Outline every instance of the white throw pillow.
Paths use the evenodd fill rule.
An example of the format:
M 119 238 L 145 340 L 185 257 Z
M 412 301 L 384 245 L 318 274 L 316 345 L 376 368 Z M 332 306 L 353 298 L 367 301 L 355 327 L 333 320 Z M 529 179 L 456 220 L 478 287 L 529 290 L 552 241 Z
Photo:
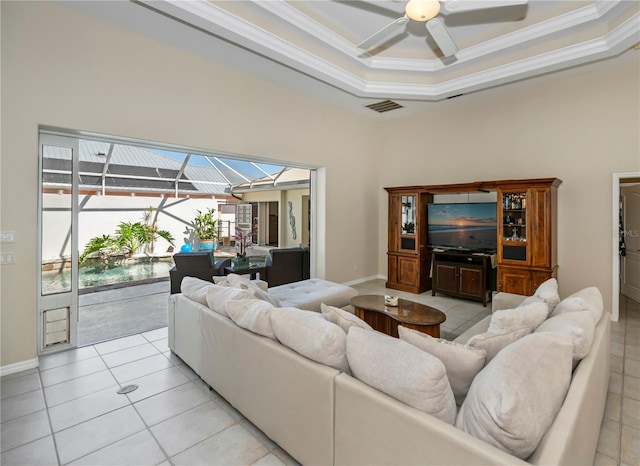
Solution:
M 487 353 L 483 350 L 459 344 L 448 340 L 435 338 L 427 334 L 398 325 L 399 338 L 436 357 L 443 363 L 457 404 L 461 404 L 466 396 L 472 381 L 477 374 L 484 366 Z
M 255 299 L 261 299 L 270 303 L 275 307 L 279 307 L 280 305 L 279 300 L 271 296 L 266 292 L 260 288 L 259 284 L 252 282 L 249 278 L 236 274 L 230 274 L 226 277 L 230 286 L 248 291 Z
M 360 318 L 349 312 L 333 306 L 329 306 L 322 303 L 321 306 L 321 311 L 326 320 L 337 325 L 346 333 L 348 333 L 351 326 L 356 326 L 368 330 L 374 330 L 371 326 Z
M 231 287 L 228 287 L 210 284 L 206 292 L 206 302 L 209 308 L 220 314 L 228 317 L 226 306 L 228 301 L 236 299 L 250 299 L 254 297 L 248 292 L 244 290 Z
M 226 276 L 213 276 L 212 279 L 213 279 L 213 283 L 220 286 L 231 286 Z
M 494 312 L 491 316 L 488 332 L 495 332 L 508 330 L 512 330 L 525 327 L 531 327 L 532 331 L 548 317 L 548 308 L 546 303 L 542 302 L 534 302 L 527 305 L 518 307 L 513 309 L 499 310 Z
M 563 402 L 570 384 L 572 365 L 572 345 L 561 335 L 549 332 L 542 332 L 526 336 L 510 345 L 498 354 L 476 377 L 458 414 L 455 425 L 462 430 L 519 458 L 525 459 L 532 454 L 543 436 L 553 422 Z
M 501 350 L 516 341 L 533 332 L 533 328 L 529 327 L 522 327 L 524 328 L 494 332 L 488 332 L 476 335 L 470 338 L 466 345 L 472 348 L 484 350 L 486 353 L 485 365 L 489 363 Z
M 411 406 L 428 413 L 452 425 L 456 415 L 455 399 L 448 380 L 445 367 L 439 359 L 406 342 L 375 331 L 370 331 L 352 326 L 347 336 L 347 355 L 352 374 L 361 381 Z
M 312 311 L 307 311 L 294 308 L 274 308 L 270 312 L 270 318 L 274 334 L 281 343 L 302 355 L 317 362 L 337 369 L 344 372 L 350 372 L 346 356 L 346 334 L 340 327 L 324 319 L 320 313 Z
M 198 278 L 186 276 L 182 278 L 181 287 L 181 293 L 185 296 L 203 305 L 207 305 L 206 295 L 208 287 L 213 285 L 212 283 Z
M 226 303 L 226 311 L 229 316 L 237 325 L 260 335 L 276 340 L 270 319 L 270 313 L 274 306 L 267 302 L 259 299 L 242 299 L 240 300 L 231 300 Z
M 587 287 L 567 297 L 558 304 L 550 316 L 554 316 L 569 312 L 584 311 L 589 311 L 595 324 L 597 324 L 602 316 L 604 308 L 603 298 L 598 288 L 594 287 Z
M 560 301 L 560 297 L 559 297 L 557 280 L 554 278 L 550 278 L 541 284 L 536 290 L 533 296 L 526 298 L 522 302 L 518 307 L 525 306 L 534 302 L 539 302 L 540 300 L 546 303 L 548 308 L 548 315 L 552 312 L 556 306 Z
M 574 366 L 589 353 L 594 339 L 595 327 L 592 317 L 589 313 L 581 312 L 568 312 L 549 318 L 538 327 L 535 332 L 555 332 L 567 336 L 571 339 L 573 346 L 573 364 Z

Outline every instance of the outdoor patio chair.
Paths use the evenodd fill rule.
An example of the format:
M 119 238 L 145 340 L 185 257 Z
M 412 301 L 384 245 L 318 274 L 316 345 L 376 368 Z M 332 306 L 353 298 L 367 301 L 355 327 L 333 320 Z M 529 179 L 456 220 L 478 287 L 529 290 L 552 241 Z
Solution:
M 198 278 L 212 282 L 214 276 L 224 276 L 224 268 L 231 265 L 231 258 L 224 258 L 216 261 L 212 251 L 198 251 L 200 252 L 182 253 L 176 253 L 173 257 L 176 266 L 170 269 L 171 294 L 181 293 L 180 287 L 183 277 L 188 276 Z

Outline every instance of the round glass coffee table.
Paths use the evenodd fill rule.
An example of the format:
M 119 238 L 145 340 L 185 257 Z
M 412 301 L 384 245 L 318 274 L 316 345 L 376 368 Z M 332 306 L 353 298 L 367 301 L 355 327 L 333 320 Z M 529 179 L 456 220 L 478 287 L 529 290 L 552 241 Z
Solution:
M 385 297 L 378 295 L 361 295 L 353 298 L 350 301 L 356 315 L 377 330 L 393 337 L 398 337 L 397 325 L 401 325 L 430 335 L 436 338 L 440 338 L 440 324 L 446 320 L 446 315 L 441 311 L 426 305 L 403 299 L 398 299 L 398 306 L 394 307 L 385 305 Z

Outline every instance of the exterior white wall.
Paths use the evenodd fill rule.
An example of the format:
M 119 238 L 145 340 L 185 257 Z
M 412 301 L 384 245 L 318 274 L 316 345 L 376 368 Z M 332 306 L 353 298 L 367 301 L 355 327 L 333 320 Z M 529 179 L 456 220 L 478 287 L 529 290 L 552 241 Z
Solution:
M 198 209 L 203 211 L 211 207 L 215 208 L 219 219 L 233 217 L 221 214 L 218 205 L 219 200 L 183 198 L 176 199 L 172 197 L 114 196 L 81 195 L 78 202 L 81 207 L 79 215 L 79 248 L 80 254 L 91 238 L 114 233 L 119 222 L 143 222 L 143 215 L 149 208 L 153 208 L 153 216 L 157 215 L 157 228 L 171 232 L 175 239 L 175 252 L 179 251 L 183 244 L 188 243 L 194 246 L 192 239 L 185 231 L 192 221 Z M 50 261 L 60 258 L 60 248 L 69 234 L 68 228 L 69 211 L 59 211 L 58 206 L 67 207 L 70 203 L 68 194 L 44 194 L 44 205 L 57 209 L 44 209 L 45 222 L 48 227 L 43 242 L 43 261 Z M 154 253 L 161 254 L 168 252 L 170 244 L 160 237 L 156 243 Z
M 279 230 L 278 235 L 280 248 L 294 247 L 301 246 L 303 239 L 302 228 L 308 228 L 303 224 L 302 203 L 303 196 L 309 196 L 309 189 L 291 189 L 281 191 L 277 190 L 259 191 L 251 193 L 243 193 L 243 202 L 278 202 L 279 208 L 278 218 L 279 226 Z M 293 214 L 295 218 L 296 232 L 296 237 L 294 240 L 290 223 L 288 201 L 292 202 Z
M 301 246 L 303 241 L 303 229 L 308 228 L 303 222 L 302 206 L 303 206 L 302 200 L 303 196 L 310 194 L 308 190 L 290 190 L 283 192 L 284 196 L 281 212 L 280 223 L 283 227 L 282 236 L 284 244 L 283 247 L 288 247 Z M 289 202 L 293 203 L 291 213 L 295 224 L 296 238 L 293 237 L 293 229 L 291 225 L 292 220 L 289 213 Z

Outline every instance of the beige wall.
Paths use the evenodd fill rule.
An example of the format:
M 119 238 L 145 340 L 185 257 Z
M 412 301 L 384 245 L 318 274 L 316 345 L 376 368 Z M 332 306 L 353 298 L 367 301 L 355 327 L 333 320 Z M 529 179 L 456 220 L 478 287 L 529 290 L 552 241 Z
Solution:
M 616 172 L 637 172 L 640 168 L 640 78 L 639 53 L 632 51 L 617 61 L 609 61 L 442 102 L 423 114 L 387 122 L 384 133 L 384 154 L 379 170 L 380 187 L 413 184 L 435 184 L 489 180 L 557 177 L 563 180 L 558 192 L 558 274 L 561 297 L 591 284 L 599 287 L 607 304 L 611 303 L 612 238 L 612 174 Z M 381 270 L 386 270 L 386 224 L 383 220 L 387 210 L 385 193 L 378 189 L 380 202 L 379 245 Z
M 327 190 L 326 206 L 333 219 L 324 226 L 327 246 L 325 251 L 326 279 L 342 282 L 377 273 L 377 261 L 362 252 L 375 250 L 378 243 L 376 234 L 365 237 L 360 250 L 346 250 L 339 245 L 345 222 L 371 232 L 377 231 L 377 183 L 353 183 L 354 178 L 375 180 L 376 170 L 371 161 L 376 147 L 372 122 L 274 84 L 211 62 L 70 10 L 52 2 L 2 2 L 2 130 L 1 229 L 16 231 L 16 240 L 12 247 L 17 263 L 1 268 L 1 366 L 33 359 L 36 355 L 36 284 L 37 258 L 38 124 L 47 125 L 273 158 L 282 161 L 294 161 L 326 167 Z M 352 199 L 358 209 L 346 208 L 344 198 Z M 360 273 L 354 273 L 352 264 L 357 264 Z
M 560 284 L 563 295 L 588 284 L 599 285 L 608 301 L 611 290 L 611 173 L 640 170 L 638 59 L 604 63 L 434 104 L 423 114 L 381 123 L 359 117 L 267 82 L 50 3 L 2 1 L 2 52 L 1 230 L 15 230 L 15 264 L 1 268 L 1 366 L 36 357 L 36 308 L 37 234 L 38 124 L 47 125 L 232 152 L 320 166 L 319 178 L 327 181 L 326 197 L 317 208 L 329 213 L 316 236 L 327 240 L 320 263 L 327 279 L 342 282 L 386 273 L 386 195 L 383 186 L 460 182 L 477 180 L 557 176 L 564 180 L 559 193 L 559 246 Z

